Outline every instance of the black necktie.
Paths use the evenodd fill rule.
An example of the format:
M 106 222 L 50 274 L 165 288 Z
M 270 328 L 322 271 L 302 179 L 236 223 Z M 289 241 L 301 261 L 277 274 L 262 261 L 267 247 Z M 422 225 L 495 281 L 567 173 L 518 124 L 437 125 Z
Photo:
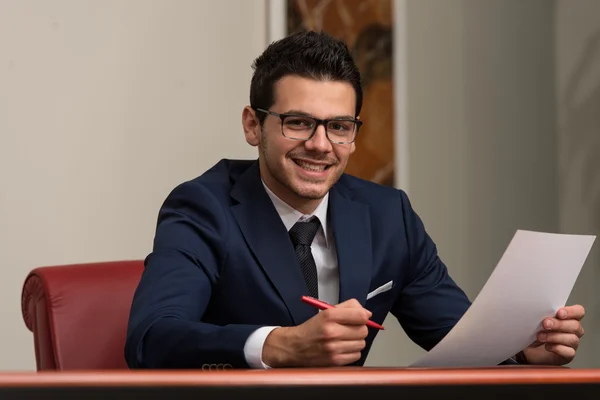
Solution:
M 289 233 L 305 279 L 308 290 L 308 295 L 318 299 L 318 279 L 316 265 L 311 250 L 311 244 L 320 226 L 320 222 L 318 218 L 313 218 L 306 222 L 298 222 L 290 229 Z

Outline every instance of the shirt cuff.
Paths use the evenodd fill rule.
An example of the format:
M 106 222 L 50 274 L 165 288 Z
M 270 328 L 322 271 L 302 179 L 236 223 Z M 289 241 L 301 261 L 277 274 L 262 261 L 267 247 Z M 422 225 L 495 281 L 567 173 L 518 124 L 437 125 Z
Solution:
M 251 368 L 260 369 L 267 369 L 271 368 L 262 361 L 262 354 L 264 342 L 273 329 L 280 328 L 277 326 L 265 326 L 254 331 L 248 338 L 244 346 L 244 353 L 246 361 Z

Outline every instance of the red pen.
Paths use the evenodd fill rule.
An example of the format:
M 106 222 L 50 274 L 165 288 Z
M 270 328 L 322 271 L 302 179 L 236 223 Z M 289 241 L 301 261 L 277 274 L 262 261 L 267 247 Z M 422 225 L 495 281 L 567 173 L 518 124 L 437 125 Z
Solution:
M 312 297 L 306 296 L 302 296 L 302 301 L 312 306 L 321 310 L 330 309 L 335 307 L 325 302 L 319 300 Z M 384 327 L 370 320 L 368 320 L 366 324 L 367 326 L 378 329 L 383 330 L 384 330 Z

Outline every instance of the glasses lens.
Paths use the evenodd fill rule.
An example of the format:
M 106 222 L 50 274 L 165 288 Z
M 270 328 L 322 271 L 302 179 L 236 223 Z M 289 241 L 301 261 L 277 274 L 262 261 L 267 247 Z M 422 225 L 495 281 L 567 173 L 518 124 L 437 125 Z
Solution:
M 356 123 L 352 121 L 346 120 L 335 120 L 329 122 L 327 126 L 327 132 L 329 136 L 332 141 L 341 142 L 353 142 L 356 132 Z
M 283 131 L 285 136 L 290 138 L 297 139 L 305 139 L 309 138 L 313 131 L 316 123 L 315 120 L 309 117 L 291 116 L 290 117 L 286 117 L 283 123 Z

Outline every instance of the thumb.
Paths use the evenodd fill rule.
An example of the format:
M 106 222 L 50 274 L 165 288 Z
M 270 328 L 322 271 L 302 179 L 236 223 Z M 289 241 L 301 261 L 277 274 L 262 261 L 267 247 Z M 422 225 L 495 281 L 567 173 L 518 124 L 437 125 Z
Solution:
M 355 299 L 350 299 L 346 301 L 341 303 L 340 303 L 335 306 L 337 308 L 358 308 L 363 309 L 366 314 L 368 319 L 369 318 L 373 315 L 372 314 L 369 310 L 364 309 L 360 303 Z

